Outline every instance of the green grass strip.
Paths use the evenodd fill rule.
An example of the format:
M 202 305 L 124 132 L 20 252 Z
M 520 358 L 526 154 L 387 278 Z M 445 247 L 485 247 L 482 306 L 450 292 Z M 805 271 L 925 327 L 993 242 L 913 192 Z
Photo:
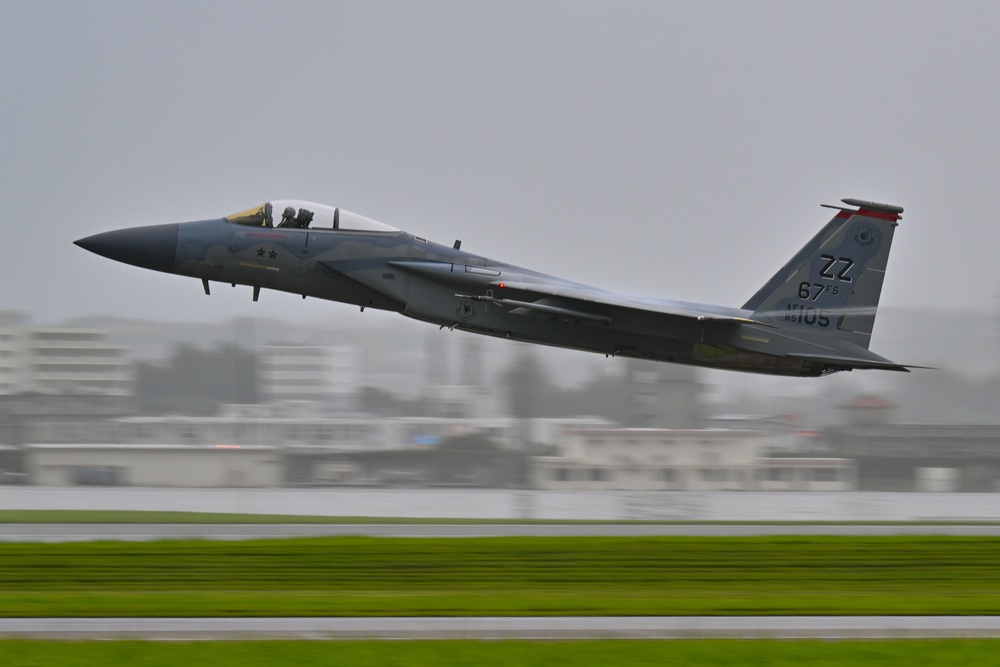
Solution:
M 78 642 L 0 641 L 0 651 L 5 667 L 24 667 L 44 664 L 65 666 L 126 665 L 133 667 L 167 667 L 182 664 L 242 667 L 281 665 L 311 666 L 346 665 L 353 667 L 425 667 L 435 665 L 493 667 L 628 665 L 636 667 L 676 667 L 712 665 L 789 667 L 812 666 L 894 667 L 972 665 L 996 665 L 1000 640 L 824 641 L 720 640 L 527 642 L 523 641 L 337 641 L 299 641 L 198 642 L 188 643 L 127 641 Z
M 48 544 L 0 543 L 0 615 L 11 617 L 44 616 L 294 616 L 633 615 L 745 615 L 1000 614 L 1000 537 L 912 537 L 614 538 L 377 538 L 349 537 L 223 542 L 195 540 Z

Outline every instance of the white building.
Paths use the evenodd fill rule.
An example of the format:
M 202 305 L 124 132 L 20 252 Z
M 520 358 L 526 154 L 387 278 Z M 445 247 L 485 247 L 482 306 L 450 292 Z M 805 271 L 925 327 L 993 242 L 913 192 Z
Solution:
M 214 416 L 170 415 L 146 416 L 124 416 L 88 422 L 85 429 L 74 423 L 67 426 L 54 421 L 39 428 L 34 442 L 116 444 L 144 446 L 166 444 L 211 446 L 264 446 L 292 452 L 340 453 L 417 448 L 435 445 L 451 437 L 480 434 L 504 445 L 512 445 L 518 420 L 506 417 L 472 419 L 409 417 L 381 418 L 368 415 L 331 415 L 316 401 L 288 401 L 265 405 L 226 405 Z
M 547 447 L 555 447 L 566 441 L 565 432 L 577 429 L 609 429 L 617 427 L 617 423 L 603 417 L 594 417 L 580 416 L 578 417 L 543 418 L 533 418 L 526 420 L 524 440 L 532 445 L 539 445 Z
M 39 433 L 50 440 L 26 446 L 28 483 L 42 485 L 229 486 L 270 486 L 288 484 L 371 484 L 356 464 L 344 459 L 343 454 L 432 447 L 451 437 L 480 433 L 498 442 L 509 443 L 516 420 L 509 418 L 479 419 L 407 418 L 381 419 L 368 416 L 339 416 L 323 411 L 319 402 L 288 401 L 266 405 L 228 405 L 216 416 L 131 416 L 91 422 L 82 432 L 78 425 L 54 423 Z M 84 436 L 87 441 L 66 440 L 71 435 Z
M 56 328 L 34 328 L 29 330 L 26 344 L 28 364 L 26 383 L 26 390 L 42 393 L 91 393 L 121 396 L 132 395 L 133 379 L 133 364 L 127 356 L 126 348 L 106 342 L 104 333 L 99 331 Z
M 262 401 L 269 403 L 300 400 L 320 401 L 328 412 L 348 412 L 356 409 L 355 400 L 359 387 L 358 359 L 356 348 L 348 346 L 269 345 L 258 348 L 258 388 Z
M 765 459 L 767 440 L 759 431 L 708 429 L 598 429 L 567 429 L 559 455 L 534 459 L 534 487 L 545 490 L 714 491 L 785 490 L 846 490 L 853 487 L 854 479 L 851 463 L 842 459 Z
M 112 421 L 109 435 L 110 442 L 143 445 L 166 443 L 213 446 L 220 445 L 236 447 L 263 446 L 287 450 L 314 450 L 336 452 L 369 451 L 391 447 L 390 429 L 385 421 L 361 416 L 333 416 L 323 410 L 320 402 L 291 401 L 266 405 L 224 405 L 218 415 L 209 417 L 175 415 L 122 417 Z
M 93 394 L 113 396 L 131 396 L 134 379 L 133 363 L 128 357 L 126 348 L 107 342 L 103 331 L 49 327 L 45 328 L 29 327 L 24 313 L 12 311 L 0 311 L 0 395 L 27 393 L 56 394 Z

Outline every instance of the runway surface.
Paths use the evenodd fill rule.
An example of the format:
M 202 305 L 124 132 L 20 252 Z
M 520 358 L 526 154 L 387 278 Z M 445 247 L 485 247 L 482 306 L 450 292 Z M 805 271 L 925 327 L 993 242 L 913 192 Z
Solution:
M 824 617 L 758 616 L 754 617 L 533 617 L 315 618 L 88 618 L 0 619 L 0 637 L 23 637 L 57 639 L 106 639 L 133 638 L 161 640 L 207 640 L 263 638 L 303 639 L 583 639 L 606 638 L 659 639 L 686 638 L 905 638 L 1000 637 L 1000 616 L 894 616 Z
M 197 539 L 230 540 L 332 536 L 415 537 L 573 536 L 701 536 L 844 535 L 859 536 L 926 535 L 1000 536 L 1000 525 L 928 525 L 702 524 L 255 524 L 0 524 L 0 542 L 65 542 L 106 540 L 129 541 L 148 541 L 168 539 Z

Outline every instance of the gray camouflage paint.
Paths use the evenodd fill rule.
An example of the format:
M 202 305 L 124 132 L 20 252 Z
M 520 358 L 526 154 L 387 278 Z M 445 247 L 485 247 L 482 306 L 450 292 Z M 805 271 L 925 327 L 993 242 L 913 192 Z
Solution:
M 900 206 L 843 200 L 859 209 L 840 208 L 834 218 L 740 309 L 619 295 L 433 243 L 402 231 L 371 231 L 261 227 L 235 224 L 224 218 L 113 231 L 78 240 L 77 245 L 106 257 L 145 268 L 202 279 L 207 293 L 209 281 L 253 286 L 256 300 L 259 289 L 271 289 L 395 312 L 441 326 L 516 340 L 624 356 L 775 375 L 814 376 L 854 369 L 908 370 L 867 350 Z

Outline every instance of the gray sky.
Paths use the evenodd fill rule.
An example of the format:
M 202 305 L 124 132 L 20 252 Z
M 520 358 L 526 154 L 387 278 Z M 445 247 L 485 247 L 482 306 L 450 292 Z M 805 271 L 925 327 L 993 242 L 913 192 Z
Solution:
M 351 308 L 267 292 L 253 305 L 249 289 L 221 289 L 204 298 L 199 282 L 118 265 L 72 246 L 76 238 L 115 228 L 221 216 L 275 198 L 293 197 L 334 204 L 447 244 L 460 237 L 466 250 L 628 293 L 739 306 L 831 216 L 818 205 L 853 196 L 905 206 L 883 294 L 883 305 L 996 310 L 1000 285 L 996 264 L 1000 227 L 993 219 L 1000 163 L 999 4 L 907 2 L 260 2 L 7 2 L 0 5 L 0 168 L 5 214 L 0 309 L 23 309 L 43 323 L 86 313 L 183 320 L 259 315 L 337 322 L 361 316 Z

